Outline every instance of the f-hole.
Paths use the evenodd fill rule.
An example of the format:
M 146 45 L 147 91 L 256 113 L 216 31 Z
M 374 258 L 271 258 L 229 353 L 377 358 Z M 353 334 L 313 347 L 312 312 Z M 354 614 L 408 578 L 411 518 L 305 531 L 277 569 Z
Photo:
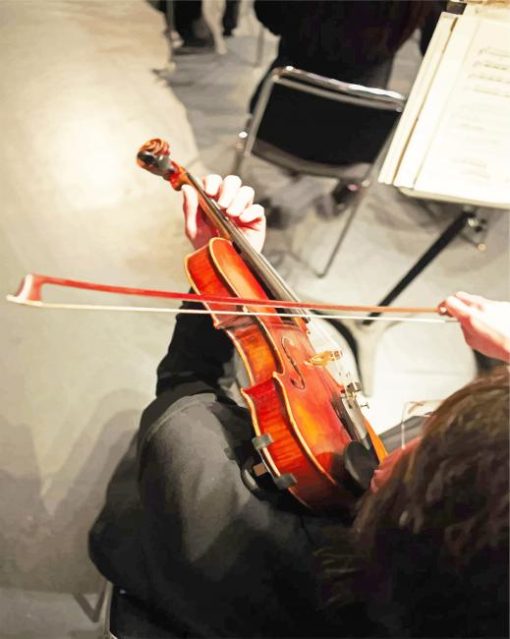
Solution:
M 295 373 L 290 375 L 290 380 L 293 385 L 297 388 L 301 390 L 305 389 L 305 381 L 299 369 L 298 365 L 296 361 L 289 350 L 289 347 L 292 347 L 292 343 L 288 337 L 282 337 L 281 344 L 283 349 L 294 372 Z

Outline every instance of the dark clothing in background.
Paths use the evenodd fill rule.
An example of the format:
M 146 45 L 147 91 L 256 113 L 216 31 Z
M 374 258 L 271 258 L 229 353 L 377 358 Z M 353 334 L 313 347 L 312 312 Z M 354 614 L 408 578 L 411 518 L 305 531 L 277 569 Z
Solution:
M 195 23 L 201 19 L 202 13 L 202 0 L 170 0 L 174 8 L 175 29 L 185 42 L 192 40 L 196 37 L 193 27 Z
M 447 3 L 434 0 L 373 0 L 351 1 L 323 0 L 256 0 L 254 6 L 257 17 L 271 32 L 280 37 L 277 59 L 301 69 L 350 82 L 358 81 L 375 68 L 393 58 L 396 52 L 417 28 L 426 28 L 429 39 L 432 32 L 430 28 L 437 21 L 441 8 Z M 425 49 L 428 42 L 422 42 Z
M 184 44 L 195 42 L 201 38 L 212 41 L 212 37 L 210 31 L 202 18 L 202 0 L 148 0 L 152 5 L 164 14 L 167 28 L 177 31 L 183 40 Z M 232 35 L 233 30 L 238 26 L 240 4 L 240 0 L 226 0 L 222 23 L 224 31 L 224 35 Z M 198 29 L 201 33 L 196 33 Z
M 240 4 L 241 0 L 226 0 L 225 4 L 225 8 L 222 20 L 222 25 L 224 30 L 223 33 L 224 36 L 231 36 L 233 31 L 238 25 L 240 9 Z
M 149 0 L 149 3 L 164 15 L 167 30 L 170 36 L 172 31 L 176 31 L 182 39 L 183 46 L 194 45 L 201 43 L 205 45 L 212 45 L 212 35 L 207 25 L 202 17 L 202 0 Z

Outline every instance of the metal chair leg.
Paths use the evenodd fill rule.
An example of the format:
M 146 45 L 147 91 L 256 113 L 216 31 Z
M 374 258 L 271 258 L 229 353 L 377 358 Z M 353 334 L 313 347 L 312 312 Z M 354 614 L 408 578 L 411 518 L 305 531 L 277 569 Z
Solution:
M 265 34 L 265 29 L 263 25 L 261 25 L 257 39 L 256 54 L 254 62 L 254 67 L 260 67 L 262 64 L 264 52 Z
M 315 275 L 321 278 L 326 276 L 329 271 L 331 266 L 334 261 L 341 246 L 347 234 L 354 219 L 355 215 L 364 199 L 365 193 L 369 188 L 365 186 L 361 186 L 360 190 L 357 195 L 355 201 L 351 207 L 346 220 L 342 228 L 341 232 L 329 257 L 325 265 L 321 271 L 314 270 Z
M 246 157 L 245 153 L 246 143 L 248 135 L 246 131 L 241 131 L 238 135 L 238 140 L 236 144 L 234 162 L 231 169 L 231 174 L 236 175 L 241 175 L 242 166 Z

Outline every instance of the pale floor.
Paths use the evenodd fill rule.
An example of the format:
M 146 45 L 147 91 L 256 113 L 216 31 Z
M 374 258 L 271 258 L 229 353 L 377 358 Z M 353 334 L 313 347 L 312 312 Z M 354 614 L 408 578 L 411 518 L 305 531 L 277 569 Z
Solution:
M 14 292 L 24 273 L 36 272 L 101 282 L 185 290 L 187 286 L 181 261 L 189 249 L 182 233 L 179 197 L 168 186 L 136 167 L 134 159 L 138 146 L 156 135 L 170 141 L 176 160 L 200 176 L 208 170 L 229 172 L 236 134 L 244 122 L 247 100 L 263 69 L 254 67 L 259 26 L 247 11 L 225 57 L 210 55 L 179 58 L 177 73 L 167 81 L 154 72 L 166 63 L 162 16 L 143 1 L 1 1 L 0 8 L 1 89 L 2 173 L 0 180 L 3 207 L 1 245 L 4 293 Z M 140 412 L 153 396 L 156 364 L 166 348 L 173 321 L 169 316 L 34 310 L 3 304 L 1 320 L 4 358 L 0 452 L 1 498 L 0 637 L 97 638 L 99 626 L 86 615 L 87 607 L 94 608 L 102 582 L 86 555 L 86 533 L 100 506 L 108 478 L 137 425 Z M 281 268 L 302 297 L 350 303 L 377 303 L 451 219 L 435 218 L 388 187 L 375 186 L 363 205 L 328 276 L 319 281 L 305 265 L 286 257 Z M 474 376 L 474 360 L 455 325 L 398 324 L 382 335 L 377 349 L 371 410 L 378 431 L 399 422 L 405 401 L 442 398 Z M 398 299 L 401 304 L 434 305 L 451 291 L 461 289 L 508 300 L 508 215 L 492 212 L 486 252 L 480 252 L 464 239 L 458 239 Z M 284 191 L 272 172 L 254 165 L 246 175 L 295 207 L 297 220 L 292 231 L 272 232 L 268 245 L 285 251 L 290 241 L 304 260 L 320 261 L 343 223 L 342 218 L 326 221 L 315 218 L 308 201 L 325 187 L 311 180 Z M 399 55 L 392 86 L 406 92 L 419 59 L 415 44 L 410 41 Z M 271 58 L 275 40 L 266 37 L 264 66 Z

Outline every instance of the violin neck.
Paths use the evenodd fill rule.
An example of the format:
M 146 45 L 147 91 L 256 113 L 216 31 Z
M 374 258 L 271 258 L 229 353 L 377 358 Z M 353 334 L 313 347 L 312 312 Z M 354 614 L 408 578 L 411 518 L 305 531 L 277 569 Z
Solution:
M 198 180 L 186 172 L 186 177 L 190 184 L 197 190 L 200 200 L 200 205 L 214 226 L 219 231 L 221 236 L 231 241 L 269 293 L 276 299 L 288 301 L 299 301 L 297 296 L 263 255 L 254 249 L 243 233 L 221 210 L 214 200 L 207 196 Z M 296 308 L 296 314 L 300 315 L 301 311 Z
M 199 197 L 200 206 L 213 226 L 218 230 L 221 236 L 232 242 L 271 297 L 284 301 L 299 301 L 296 295 L 264 257 L 253 248 L 242 232 L 221 210 L 216 203 L 205 192 L 201 183 L 183 167 L 170 160 L 168 143 L 156 137 L 142 146 L 137 156 L 137 161 L 140 166 L 170 182 L 174 189 L 179 191 L 183 184 L 189 184 L 196 190 Z M 300 316 L 304 312 L 300 310 L 296 310 L 295 314 Z
M 253 249 L 243 236 L 244 243 L 248 244 L 248 250 L 246 253 L 243 248 L 237 245 L 236 239 L 232 241 L 246 261 L 252 268 L 265 287 L 271 294 L 274 299 L 279 299 L 285 301 L 299 301 L 298 297 L 264 256 Z M 298 315 L 302 314 L 299 309 L 295 309 Z

